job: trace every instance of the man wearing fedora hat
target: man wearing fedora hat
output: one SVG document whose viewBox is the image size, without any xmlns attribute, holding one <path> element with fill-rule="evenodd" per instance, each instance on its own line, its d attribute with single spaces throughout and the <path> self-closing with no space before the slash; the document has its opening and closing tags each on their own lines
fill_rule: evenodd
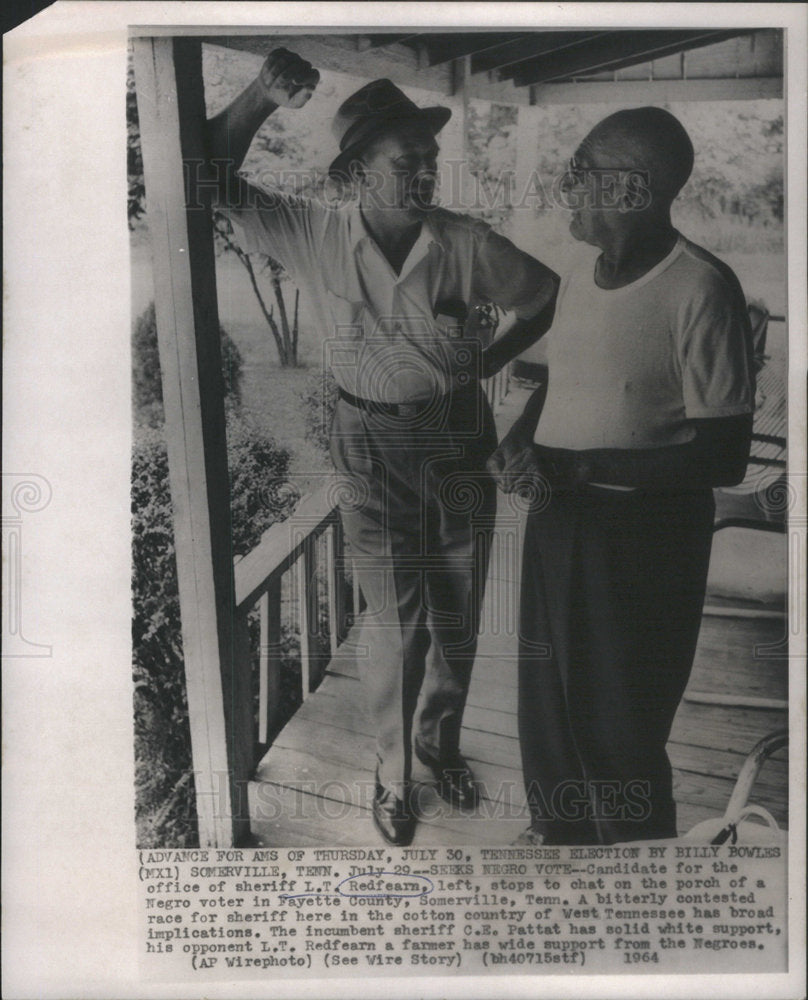
<svg viewBox="0 0 808 1000">
<path fill-rule="evenodd" d="M 496 505 L 495 489 L 484 463 L 497 444 L 492 415 L 480 383 L 549 328 L 558 282 L 555 274 L 482 222 L 434 206 L 439 147 L 435 138 L 452 114 L 446 107 L 419 108 L 389 80 L 374 80 L 346 99 L 335 116 L 332 128 L 340 149 L 328 173 L 356 189 L 359 198 L 340 208 L 250 187 L 236 173 L 260 124 L 279 106 L 301 108 L 320 81 L 318 71 L 297 55 L 280 48 L 269 54 L 258 77 L 226 110 L 209 122 L 208 147 L 211 161 L 217 163 L 221 197 L 244 251 L 261 251 L 281 261 L 310 295 L 339 395 L 331 431 L 331 456 L 349 488 L 342 491 L 341 515 L 366 605 L 358 642 L 361 676 L 376 732 L 377 766 L 372 818 L 389 844 L 408 845 L 414 836 L 417 814 L 410 781 L 413 753 L 432 771 L 442 798 L 463 809 L 475 808 L 480 794 L 459 747 L 460 729 L 473 660 Z M 492 345 L 484 319 L 489 302 L 516 315 L 514 325 Z"/>
</svg>

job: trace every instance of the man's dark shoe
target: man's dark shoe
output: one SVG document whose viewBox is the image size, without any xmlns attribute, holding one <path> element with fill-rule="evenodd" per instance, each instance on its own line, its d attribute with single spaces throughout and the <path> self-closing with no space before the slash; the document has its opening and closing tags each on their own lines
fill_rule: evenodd
<svg viewBox="0 0 808 1000">
<path fill-rule="evenodd" d="M 546 844 L 546 835 L 533 828 L 533 826 L 528 826 L 512 843 L 513 846 L 541 846 Z"/>
<path fill-rule="evenodd" d="M 418 744 L 414 743 L 414 752 L 419 761 L 430 769 L 437 783 L 438 792 L 444 800 L 463 810 L 472 810 L 479 804 L 480 794 L 472 773 L 465 759 L 458 754 L 450 761 L 442 761 L 434 757 Z"/>
<path fill-rule="evenodd" d="M 410 844 L 414 836 L 417 821 L 410 803 L 399 798 L 389 789 L 383 787 L 380 783 L 377 775 L 375 793 L 372 806 L 372 813 L 375 826 L 387 842 L 394 846 L 406 846 Z"/>
</svg>

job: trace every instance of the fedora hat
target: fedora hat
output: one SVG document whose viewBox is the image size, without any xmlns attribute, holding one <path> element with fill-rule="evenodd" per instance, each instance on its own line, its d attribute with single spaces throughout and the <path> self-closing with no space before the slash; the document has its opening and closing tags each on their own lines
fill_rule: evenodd
<svg viewBox="0 0 808 1000">
<path fill-rule="evenodd" d="M 327 171 L 331 177 L 346 177 L 352 159 L 356 157 L 369 140 L 390 126 L 417 121 L 426 125 L 434 135 L 442 129 L 451 116 L 451 109 L 441 106 L 420 108 L 388 79 L 379 79 L 369 83 L 346 99 L 337 111 L 332 124 L 332 130 L 341 150 Z"/>
</svg>

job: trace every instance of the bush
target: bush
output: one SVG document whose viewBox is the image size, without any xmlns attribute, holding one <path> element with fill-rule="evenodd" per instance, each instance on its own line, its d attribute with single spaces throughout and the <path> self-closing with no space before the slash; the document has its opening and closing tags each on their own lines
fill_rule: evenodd
<svg viewBox="0 0 808 1000">
<path fill-rule="evenodd" d="M 132 474 L 133 589 L 133 676 L 135 688 L 135 741 L 138 835 L 139 846 L 193 846 L 196 836 L 193 782 L 182 780 L 192 769 L 171 504 L 165 441 L 160 428 L 144 428 L 136 435 Z M 228 448 L 231 477 L 233 553 L 242 555 L 257 544 L 266 528 L 289 513 L 297 497 L 280 487 L 288 473 L 289 454 L 234 411 L 230 412 L 228 424 Z M 294 702 L 295 678 L 287 671 L 283 702 L 290 708 Z M 286 635 L 282 641 L 286 660 L 294 661 L 294 640 Z"/>
<path fill-rule="evenodd" d="M 337 397 L 337 384 L 329 368 L 319 368 L 307 381 L 303 394 L 304 407 L 305 438 L 313 443 L 327 456 L 329 455 L 329 432 Z"/>
<path fill-rule="evenodd" d="M 139 846 L 188 847 L 197 844 L 196 818 L 175 553 L 166 446 L 162 428 L 162 398 L 153 305 L 136 323 L 134 342 L 135 401 L 138 420 L 133 450 L 131 503 L 133 544 L 133 669 L 135 709 L 136 812 Z M 228 462 L 230 479 L 232 548 L 234 556 L 250 551 L 273 523 L 288 515 L 298 497 L 285 488 L 291 455 L 240 413 L 237 402 L 237 388 L 241 370 L 239 353 L 223 332 L 225 383 L 228 388 L 227 425 Z M 291 665 L 295 658 L 295 638 L 286 634 L 282 639 L 285 660 L 283 702 L 288 707 L 294 705 L 296 680 Z M 257 621 L 251 621 L 251 631 L 256 632 Z"/>
<path fill-rule="evenodd" d="M 196 835 L 192 822 L 194 803 L 192 783 L 182 780 L 191 767 L 190 736 L 184 678 L 176 568 L 165 443 L 159 430 L 148 430 L 139 434 L 134 445 L 132 476 L 133 585 L 133 671 L 135 707 L 136 808 L 139 847 L 169 844 L 179 847 L 192 846 Z M 173 795 L 176 800 L 160 829 L 151 830 L 152 822 Z"/>
<path fill-rule="evenodd" d="M 133 400 L 136 421 L 142 425 L 156 427 L 163 423 L 163 401 L 155 307 L 153 301 L 136 321 L 133 332 L 132 347 L 133 375 Z M 243 362 L 240 352 L 224 328 L 220 326 L 223 388 L 225 399 L 234 406 L 240 405 Z"/>
</svg>

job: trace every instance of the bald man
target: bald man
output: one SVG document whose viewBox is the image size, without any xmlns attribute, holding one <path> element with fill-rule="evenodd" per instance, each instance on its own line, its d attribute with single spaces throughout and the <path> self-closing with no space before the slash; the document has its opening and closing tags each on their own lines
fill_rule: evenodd
<svg viewBox="0 0 808 1000">
<path fill-rule="evenodd" d="M 742 481 L 749 453 L 754 395 L 750 334 L 744 296 L 730 268 L 677 232 L 671 221 L 670 206 L 692 170 L 694 149 L 683 126 L 668 112 L 652 107 L 614 113 L 597 125 L 576 150 L 563 184 L 574 237 L 584 245 L 574 267 L 563 280 L 547 348 L 549 383 L 544 401 L 538 391 L 488 464 L 504 491 L 538 483 L 546 487 L 526 525 L 520 614 L 519 733 L 531 824 L 519 842 L 551 844 L 601 844 L 677 836 L 671 767 L 664 747 L 691 670 L 703 604 L 714 517 L 712 488 Z"/>
</svg>

